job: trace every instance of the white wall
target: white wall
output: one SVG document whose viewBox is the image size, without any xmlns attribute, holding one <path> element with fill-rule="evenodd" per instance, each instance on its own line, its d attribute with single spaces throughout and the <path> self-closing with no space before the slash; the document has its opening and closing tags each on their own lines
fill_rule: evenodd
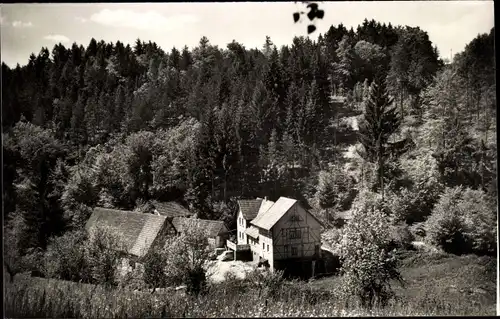
<svg viewBox="0 0 500 319">
<path fill-rule="evenodd" d="M 237 244 L 247 244 L 247 234 L 246 236 L 245 232 L 247 225 L 240 208 L 237 219 L 237 235 L 236 233 L 237 239 Z"/>
<path fill-rule="evenodd" d="M 259 229 L 259 243 L 257 247 L 261 257 L 268 260 L 270 267 L 271 270 L 275 269 L 274 268 L 274 251 L 272 235 L 272 231 L 268 231 L 261 229 Z"/>
</svg>

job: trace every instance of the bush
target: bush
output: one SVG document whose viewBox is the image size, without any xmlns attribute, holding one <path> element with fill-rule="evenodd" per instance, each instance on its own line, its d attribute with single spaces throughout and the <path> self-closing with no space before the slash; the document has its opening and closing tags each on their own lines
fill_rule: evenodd
<svg viewBox="0 0 500 319">
<path fill-rule="evenodd" d="M 404 221 L 409 224 L 424 221 L 431 213 L 434 206 L 443 190 L 443 186 L 440 182 L 440 175 L 437 167 L 437 163 L 430 153 L 420 154 L 415 159 L 416 153 L 411 153 L 408 157 L 401 160 L 401 167 L 404 172 L 405 178 L 412 183 L 405 187 L 396 191 L 394 196 L 388 196 L 389 205 L 396 221 Z"/>
<path fill-rule="evenodd" d="M 473 190 L 467 187 L 463 192 L 458 205 L 458 210 L 464 214 L 464 222 L 466 231 L 465 236 L 470 240 L 473 251 L 479 254 L 489 254 L 494 255 L 496 251 L 496 232 L 497 228 L 496 207 L 483 191 L 479 190 Z"/>
<path fill-rule="evenodd" d="M 435 207 L 431 215 L 425 224 L 430 242 L 441 248 L 447 252 L 458 254 L 473 252 L 481 254 L 494 254 L 496 249 L 496 220 L 494 210 L 488 202 L 485 193 L 479 190 L 464 189 L 463 187 L 457 187 L 453 188 L 446 188 Z"/>
<path fill-rule="evenodd" d="M 389 215 L 391 211 L 390 210 L 387 201 L 382 199 L 381 195 L 375 192 L 366 189 L 362 189 L 354 201 L 352 206 L 354 210 L 360 210 L 365 211 L 378 210 L 385 213 L 387 215 Z M 391 195 L 386 193 L 386 199 L 387 195 Z"/>
<path fill-rule="evenodd" d="M 143 263 L 144 267 L 143 278 L 144 283 L 150 287 L 155 288 L 153 289 L 166 287 L 168 283 L 166 271 L 167 262 L 164 250 L 158 250 L 154 249 L 147 254 L 145 259 Z"/>
<path fill-rule="evenodd" d="M 44 258 L 45 264 L 46 276 L 50 278 L 54 278 L 66 280 L 88 282 L 90 278 L 88 274 L 84 251 L 84 244 L 87 239 L 86 231 L 70 231 L 59 237 L 54 237 L 50 239 Z"/>
<path fill-rule="evenodd" d="M 22 262 L 22 257 L 20 249 L 20 245 L 21 235 L 24 230 L 24 222 L 22 216 L 19 214 L 15 214 L 12 219 L 8 220 L 4 229 L 4 266 L 10 276 L 10 281 L 12 281 L 14 276 L 19 272 L 23 271 L 24 266 Z"/>
<path fill-rule="evenodd" d="M 393 294 L 390 284 L 391 279 L 402 280 L 397 267 L 395 255 L 389 250 L 390 246 L 390 235 L 387 228 L 389 221 L 388 217 L 379 210 L 364 210 L 358 209 L 353 212 L 353 217 L 347 224 L 342 233 L 342 237 L 340 250 L 342 265 L 341 271 L 344 275 L 343 279 L 342 292 L 346 297 L 353 296 L 357 297 L 361 302 L 362 306 L 370 308 L 377 302 L 382 306 L 386 304 Z"/>
<path fill-rule="evenodd" d="M 115 286 L 117 283 L 116 279 L 118 274 L 118 269 L 120 258 L 124 251 L 123 240 L 109 227 L 96 226 L 90 230 L 89 237 L 84 246 L 84 252 L 86 263 L 88 264 L 91 278 L 93 283 L 102 284 L 106 286 Z"/>
<path fill-rule="evenodd" d="M 432 214 L 426 222 L 427 237 L 431 243 L 441 248 L 445 251 L 450 253 L 459 254 L 468 250 L 465 246 L 467 245 L 467 241 L 464 235 L 465 231 L 465 225 L 462 216 L 460 216 L 460 212 L 456 209 L 461 195 L 461 188 L 447 188 L 434 208 Z"/>
<path fill-rule="evenodd" d="M 405 222 L 410 225 L 414 223 L 424 221 L 431 213 L 434 205 L 440 193 L 430 194 L 428 189 L 421 189 L 418 187 L 414 187 L 411 189 L 403 188 L 400 192 L 391 194 L 387 198 L 387 204 L 395 221 L 400 222 Z"/>
<path fill-rule="evenodd" d="M 205 288 L 206 280 L 206 276 L 205 263 L 208 259 L 211 251 L 208 245 L 207 236 L 203 229 L 187 227 L 181 235 L 169 239 L 165 245 L 166 278 L 174 284 L 180 284 L 185 283 L 187 286 L 187 292 L 194 295 L 198 294 Z"/>
<path fill-rule="evenodd" d="M 324 209 L 333 208 L 341 210 L 345 210 L 349 208 L 356 194 L 354 186 L 355 182 L 353 178 L 345 173 L 339 167 L 335 167 L 328 171 L 322 171 L 319 175 L 319 180 L 316 197 L 320 207 Z"/>
<path fill-rule="evenodd" d="M 392 248 L 408 250 L 413 248 L 412 242 L 414 238 L 407 225 L 403 223 L 398 224 L 389 226 L 390 242 L 389 247 Z"/>
</svg>

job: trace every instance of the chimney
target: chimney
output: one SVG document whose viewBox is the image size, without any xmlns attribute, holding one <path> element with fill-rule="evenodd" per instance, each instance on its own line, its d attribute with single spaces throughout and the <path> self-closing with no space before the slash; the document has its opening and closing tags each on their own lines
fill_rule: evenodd
<svg viewBox="0 0 500 319">
<path fill-rule="evenodd" d="M 265 196 L 264 199 L 264 201 L 267 201 L 267 196 Z"/>
</svg>

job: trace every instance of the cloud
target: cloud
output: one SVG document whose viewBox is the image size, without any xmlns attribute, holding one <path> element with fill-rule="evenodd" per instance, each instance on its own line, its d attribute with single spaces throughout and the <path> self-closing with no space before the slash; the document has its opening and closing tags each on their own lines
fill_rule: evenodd
<svg viewBox="0 0 500 319">
<path fill-rule="evenodd" d="M 63 35 L 48 35 L 44 37 L 44 39 L 49 40 L 55 42 L 57 42 L 66 43 L 70 41 L 69 38 Z"/>
<path fill-rule="evenodd" d="M 75 20 L 80 21 L 78 22 L 84 23 L 88 20 L 82 17 L 75 17 Z"/>
<path fill-rule="evenodd" d="M 119 9 L 115 10 L 104 9 L 99 12 L 92 15 L 89 19 L 95 22 L 106 26 L 133 28 L 143 30 L 159 29 L 166 30 L 171 30 L 183 27 L 187 24 L 196 23 L 198 20 L 194 15 L 177 15 L 169 17 L 166 17 L 154 11 L 143 12 L 141 13 L 130 10 Z"/>
<path fill-rule="evenodd" d="M 18 27 L 22 28 L 27 27 L 31 27 L 34 25 L 30 22 L 23 22 L 18 20 L 13 22 L 12 21 L 12 26 L 14 27 Z"/>
</svg>

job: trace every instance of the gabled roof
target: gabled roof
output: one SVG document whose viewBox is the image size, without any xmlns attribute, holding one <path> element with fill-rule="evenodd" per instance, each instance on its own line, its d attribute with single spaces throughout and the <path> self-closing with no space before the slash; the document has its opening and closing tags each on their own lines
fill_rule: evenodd
<svg viewBox="0 0 500 319">
<path fill-rule="evenodd" d="M 169 202 L 164 202 L 152 201 L 152 203 L 155 208 L 157 213 L 163 216 L 165 216 L 169 218 L 180 217 L 188 217 L 194 215 L 194 214 L 178 203 L 173 201 Z"/>
<path fill-rule="evenodd" d="M 297 201 L 297 200 L 284 197 L 280 197 L 268 210 L 260 214 L 254 219 L 250 223 L 254 225 L 267 230 L 271 229 L 286 213 Z"/>
<path fill-rule="evenodd" d="M 256 218 L 251 221 L 251 224 L 264 229 L 268 230 L 272 228 L 290 209 L 298 200 L 284 197 L 280 197 L 276 203 L 270 201 L 268 205 L 272 205 L 270 208 L 266 209 L 263 204 L 259 213 Z M 314 219 L 323 227 L 323 223 L 306 209 L 306 213 L 310 215 Z"/>
<path fill-rule="evenodd" d="M 121 238 L 129 254 L 141 257 L 146 254 L 165 223 L 167 217 L 150 214 L 96 207 L 86 224 L 85 227 L 88 230 L 96 226 L 105 226 L 114 229 Z"/>
<path fill-rule="evenodd" d="M 268 200 L 264 200 L 261 205 L 259 209 L 259 211 L 257 215 L 261 214 L 265 212 L 271 207 L 275 204 L 275 202 Z"/>
<path fill-rule="evenodd" d="M 209 237 L 215 237 L 221 234 L 228 232 L 228 230 L 223 221 L 209 220 L 190 218 L 178 217 L 173 218 L 172 223 L 177 232 L 181 233 L 187 228 L 200 228 L 206 231 Z"/>
<path fill-rule="evenodd" d="M 253 199 L 249 200 L 238 200 L 238 203 L 243 216 L 246 220 L 250 220 L 254 219 L 257 215 L 259 211 L 260 206 L 263 201 L 262 199 Z"/>
<path fill-rule="evenodd" d="M 253 238 L 258 238 L 259 236 L 259 230 L 255 226 L 251 226 L 245 230 L 245 233 L 249 236 Z"/>
</svg>

